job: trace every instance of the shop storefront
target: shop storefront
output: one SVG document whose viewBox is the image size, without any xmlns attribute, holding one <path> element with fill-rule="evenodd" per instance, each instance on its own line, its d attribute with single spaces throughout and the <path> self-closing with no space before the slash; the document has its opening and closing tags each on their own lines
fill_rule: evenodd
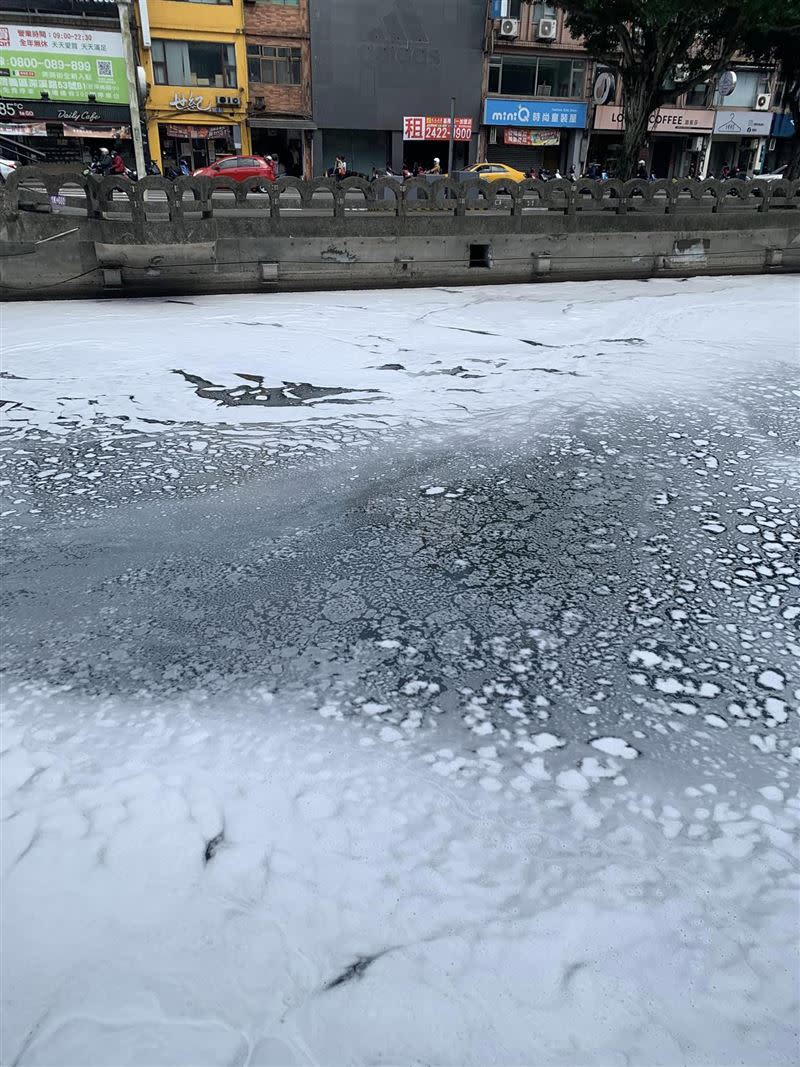
<svg viewBox="0 0 800 1067">
<path fill-rule="evenodd" d="M 679 108 L 663 107 L 651 114 L 648 130 L 648 144 L 640 147 L 649 172 L 661 180 L 700 172 L 708 143 L 708 137 L 713 128 L 715 112 L 699 108 Z M 623 113 L 620 105 L 603 105 L 596 108 L 588 161 L 598 163 L 613 177 L 616 171 L 616 162 L 622 150 Z"/>
<path fill-rule="evenodd" d="M 795 133 L 795 125 L 790 113 L 776 113 L 773 117 L 771 132 L 771 138 L 768 144 L 768 151 L 762 168 L 763 172 L 773 172 L 791 161 L 794 146 L 793 141 Z"/>
<path fill-rule="evenodd" d="M 489 162 L 505 163 L 527 173 L 532 167 L 538 172 L 544 169 L 554 173 L 557 169 L 566 176 L 571 165 L 580 168 L 581 147 L 587 120 L 587 104 L 547 99 L 523 99 L 498 97 L 485 99 L 483 119 L 485 128 L 486 158 Z"/>
<path fill-rule="evenodd" d="M 100 147 L 117 148 L 132 166 L 130 114 L 126 107 L 100 105 L 83 108 L 43 101 L 15 101 L 1 100 L 0 105 L 0 148 L 4 157 L 15 159 L 22 163 L 90 163 L 97 154 Z"/>
<path fill-rule="evenodd" d="M 241 149 L 241 141 L 238 135 L 238 128 L 228 124 L 212 125 L 193 123 L 166 123 L 158 125 L 159 135 L 159 152 L 165 171 L 171 168 L 179 172 L 181 161 L 185 161 L 190 171 L 211 165 L 221 156 L 237 154 Z"/>
<path fill-rule="evenodd" d="M 449 116 L 404 116 L 403 123 L 404 160 L 412 169 L 417 166 L 427 171 L 432 168 L 435 159 L 439 159 L 442 172 L 446 173 L 449 162 L 449 149 L 451 121 Z M 470 141 L 472 137 L 473 127 L 473 118 L 456 116 L 455 120 L 453 138 L 454 145 L 453 162 L 454 171 L 462 170 L 468 165 Z"/>
<path fill-rule="evenodd" d="M 128 83 L 120 33 L 63 26 L 35 26 L 0 24 L 0 144 L 3 156 L 27 163 L 90 163 L 100 146 L 120 148 L 128 163 L 132 165 L 130 116 Z"/>
<path fill-rule="evenodd" d="M 255 116 L 248 119 L 254 154 L 262 156 L 270 155 L 277 160 L 279 175 L 286 175 L 300 178 L 312 176 L 311 156 L 313 131 L 317 128 L 312 121 L 297 117 L 273 116 Z"/>
<path fill-rule="evenodd" d="M 719 178 L 725 165 L 751 176 L 762 168 L 774 117 L 770 111 L 739 110 L 722 107 L 716 112 L 712 138 L 705 175 Z"/>
<path fill-rule="evenodd" d="M 158 162 L 163 174 L 172 169 L 179 171 L 183 160 L 191 171 L 210 165 L 220 156 L 249 153 L 249 133 L 246 137 L 244 104 L 241 96 L 214 92 L 171 89 L 165 93 L 161 88 L 152 87 L 149 99 L 147 127 L 151 156 Z"/>
</svg>

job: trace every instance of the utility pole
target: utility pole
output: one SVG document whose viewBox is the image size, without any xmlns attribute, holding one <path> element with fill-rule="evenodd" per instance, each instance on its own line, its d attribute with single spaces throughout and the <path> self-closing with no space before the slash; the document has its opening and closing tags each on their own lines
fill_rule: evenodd
<svg viewBox="0 0 800 1067">
<path fill-rule="evenodd" d="M 449 136 L 448 167 L 448 176 L 452 175 L 454 156 L 455 119 L 456 100 L 455 97 L 451 97 L 450 125 Z"/>
<path fill-rule="evenodd" d="M 128 0 L 118 0 L 117 4 L 122 38 L 124 56 L 129 87 L 131 126 L 136 170 L 139 178 L 145 177 L 145 158 L 141 127 L 141 120 L 138 95 L 138 83 L 128 4 Z"/>
</svg>

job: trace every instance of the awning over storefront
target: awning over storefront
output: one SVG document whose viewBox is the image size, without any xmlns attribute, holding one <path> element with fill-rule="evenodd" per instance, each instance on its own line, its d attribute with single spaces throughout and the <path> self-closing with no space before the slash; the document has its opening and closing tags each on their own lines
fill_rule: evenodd
<svg viewBox="0 0 800 1067">
<path fill-rule="evenodd" d="M 776 113 L 774 117 L 771 133 L 773 137 L 788 138 L 794 136 L 794 122 L 790 114 L 786 113 Z"/>
<path fill-rule="evenodd" d="M 123 125 L 115 126 L 81 125 L 69 123 L 63 123 L 63 136 L 68 137 L 93 138 L 100 139 L 131 139 L 131 126 Z"/>
<path fill-rule="evenodd" d="M 306 130 L 313 131 L 317 129 L 317 125 L 313 121 L 301 118 L 269 116 L 263 117 L 248 117 L 247 122 L 251 128 L 262 128 L 288 130 Z"/>
<path fill-rule="evenodd" d="M 14 137 L 47 136 L 46 122 L 31 122 L 29 123 L 6 123 L 0 124 L 0 136 L 9 137 Z"/>
<path fill-rule="evenodd" d="M 233 129 L 232 125 L 222 125 L 208 126 L 188 124 L 168 124 L 162 127 L 168 137 L 193 139 L 221 139 L 230 137 Z"/>
</svg>

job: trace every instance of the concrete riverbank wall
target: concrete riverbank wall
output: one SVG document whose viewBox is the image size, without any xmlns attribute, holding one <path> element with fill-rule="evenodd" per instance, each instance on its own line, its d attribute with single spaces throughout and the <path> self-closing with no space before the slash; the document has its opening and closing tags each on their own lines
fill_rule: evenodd
<svg viewBox="0 0 800 1067">
<path fill-rule="evenodd" d="M 538 182 L 492 186 L 479 180 L 421 179 L 400 183 L 390 179 L 301 182 L 287 177 L 265 187 L 258 182 L 183 178 L 175 182 L 153 177 L 136 182 L 25 168 L 0 187 L 0 296 L 4 299 L 41 299 L 113 296 L 523 282 L 709 274 L 789 272 L 800 270 L 800 182 Z"/>
</svg>

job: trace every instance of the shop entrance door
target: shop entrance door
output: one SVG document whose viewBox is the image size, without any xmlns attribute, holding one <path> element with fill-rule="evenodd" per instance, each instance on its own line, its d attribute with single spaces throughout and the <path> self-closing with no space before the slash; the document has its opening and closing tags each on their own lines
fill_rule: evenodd
<svg viewBox="0 0 800 1067">
<path fill-rule="evenodd" d="M 674 138 L 653 137 L 652 142 L 650 170 L 658 179 L 665 179 L 670 177 L 670 170 L 673 154 Z"/>
<path fill-rule="evenodd" d="M 251 131 L 254 155 L 264 156 L 271 155 L 277 162 L 279 176 L 283 174 L 303 178 L 304 162 L 302 131 L 253 127 Z"/>
<path fill-rule="evenodd" d="M 235 154 L 231 127 L 224 126 L 210 127 L 183 125 L 170 125 L 160 128 L 160 141 L 163 170 L 165 174 L 169 169 L 180 170 L 180 161 L 186 159 L 190 172 L 211 165 L 221 156 Z"/>
</svg>

